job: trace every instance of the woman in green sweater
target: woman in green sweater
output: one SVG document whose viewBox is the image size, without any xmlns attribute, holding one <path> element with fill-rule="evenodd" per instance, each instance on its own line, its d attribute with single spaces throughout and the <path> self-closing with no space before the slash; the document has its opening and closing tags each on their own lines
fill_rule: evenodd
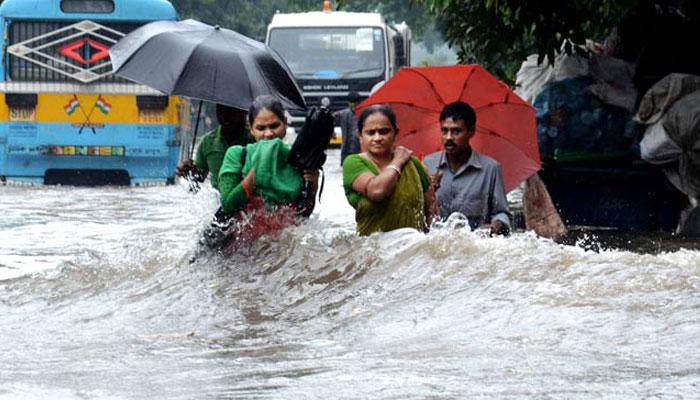
<svg viewBox="0 0 700 400">
<path fill-rule="evenodd" d="M 253 240 L 263 234 L 282 229 L 296 221 L 297 202 L 299 201 L 304 180 L 312 182 L 315 195 L 318 178 L 318 171 L 305 171 L 302 175 L 287 162 L 291 146 L 281 141 L 286 134 L 287 124 L 284 107 L 279 100 L 271 96 L 260 96 L 253 103 L 248 112 L 250 132 L 257 142 L 246 146 L 232 146 L 227 151 L 219 175 L 219 185 L 222 210 L 227 214 L 237 217 L 238 222 L 245 221 L 245 226 L 237 226 L 236 239 Z M 245 218 L 239 213 L 245 212 Z"/>
<path fill-rule="evenodd" d="M 426 168 L 408 149 L 402 146 L 394 146 L 394 141 L 398 132 L 396 117 L 392 109 L 386 105 L 374 105 L 363 109 L 358 121 L 358 131 L 363 153 L 348 156 L 343 163 L 343 184 L 348 201 L 356 210 L 357 231 L 361 235 L 407 227 L 427 231 L 434 217 L 438 215 L 434 194 Z"/>
</svg>

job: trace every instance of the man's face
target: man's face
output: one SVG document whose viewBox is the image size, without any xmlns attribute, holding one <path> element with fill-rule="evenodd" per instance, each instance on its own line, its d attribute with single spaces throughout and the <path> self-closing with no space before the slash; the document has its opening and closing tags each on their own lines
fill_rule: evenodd
<svg viewBox="0 0 700 400">
<path fill-rule="evenodd" d="M 466 152 L 469 147 L 469 141 L 474 134 L 474 130 L 468 130 L 464 121 L 462 120 L 455 120 L 451 118 L 446 119 L 441 121 L 441 140 L 446 153 L 450 155 L 458 155 Z"/>
<path fill-rule="evenodd" d="M 239 130 L 244 129 L 246 125 L 246 112 L 232 107 L 217 107 L 217 118 L 220 125 L 226 130 L 230 129 Z"/>
</svg>

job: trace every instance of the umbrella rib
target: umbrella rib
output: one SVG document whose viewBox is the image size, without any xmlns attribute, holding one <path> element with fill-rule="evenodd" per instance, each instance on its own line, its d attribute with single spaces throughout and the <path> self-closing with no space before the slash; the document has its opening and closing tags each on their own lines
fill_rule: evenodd
<svg viewBox="0 0 700 400">
<path fill-rule="evenodd" d="M 385 103 L 392 105 L 397 104 L 399 104 L 404 105 L 412 107 L 416 109 L 423 110 L 431 113 L 438 112 L 440 112 L 430 108 L 418 105 L 414 103 L 409 102 L 405 101 L 389 101 Z"/>
<path fill-rule="evenodd" d="M 226 35 L 220 34 L 221 39 L 224 43 L 229 44 L 234 48 L 237 43 L 234 39 Z M 252 65 L 246 65 L 247 63 L 241 58 L 241 62 L 243 65 L 243 70 L 241 73 L 246 75 L 249 81 L 250 74 L 247 69 Z M 249 92 L 249 96 L 251 99 L 255 99 L 256 95 L 253 90 L 253 85 L 248 85 Z M 266 88 L 267 92 L 271 92 L 269 85 L 264 79 L 262 82 Z M 235 35 L 240 36 L 239 32 L 232 31 Z M 258 68 L 257 64 L 251 66 L 253 67 Z M 246 45 L 248 43 L 243 43 Z M 246 109 L 243 110 L 246 111 Z"/>
<path fill-rule="evenodd" d="M 444 106 L 446 103 L 442 97 L 440 95 L 436 87 L 432 81 L 422 73 L 417 71 L 413 68 L 409 68 L 405 70 L 408 72 L 411 72 L 416 74 L 424 80 L 433 89 L 432 91 L 433 93 L 436 97 L 439 103 Z"/>
<path fill-rule="evenodd" d="M 528 158 L 531 158 L 531 156 L 521 149 L 521 147 L 508 138 L 497 133 L 489 129 L 477 125 L 476 130 L 483 134 L 496 137 L 507 142 L 524 155 Z M 403 137 L 409 137 L 407 136 L 417 135 L 421 129 L 432 124 L 432 122 L 423 125 L 414 129 L 405 134 Z"/>
<path fill-rule="evenodd" d="M 476 67 L 473 67 L 469 72 L 469 74 L 465 80 L 464 81 L 462 89 L 458 98 L 459 99 L 464 99 L 465 94 L 467 90 L 469 82 L 476 70 Z"/>
<path fill-rule="evenodd" d="M 478 126 L 477 125 L 476 130 L 481 132 L 482 133 L 487 135 L 494 136 L 509 143 L 510 144 L 516 149 L 528 158 L 532 159 L 533 158 L 520 148 L 521 147 L 516 144 L 508 138 L 504 136 L 500 135 L 493 131 L 489 129 Z"/>
<path fill-rule="evenodd" d="M 478 130 L 485 134 L 495 136 L 505 141 L 511 145 L 514 149 L 526 158 L 535 162 L 538 166 L 538 172 L 542 168 L 541 164 L 541 160 L 539 160 L 539 153 L 537 159 L 535 159 L 524 151 L 518 146 L 513 143 L 513 142 L 502 136 L 498 135 L 493 131 L 482 128 L 477 127 L 477 131 Z"/>
<path fill-rule="evenodd" d="M 427 122 L 415 128 L 410 130 L 409 132 L 402 136 L 406 137 L 418 134 L 418 131 L 421 130 L 426 127 L 434 124 L 436 122 L 432 121 L 431 122 Z"/>
<path fill-rule="evenodd" d="M 212 34 L 208 34 L 203 38 L 197 44 L 193 46 L 190 52 L 187 57 L 187 59 L 183 65 L 186 66 L 188 65 L 193 55 L 196 51 L 198 46 L 208 38 Z M 173 87 L 173 89 L 177 87 L 184 75 L 180 74 L 175 81 Z M 189 96 L 187 97 L 191 97 L 193 96 Z M 202 100 L 204 99 L 199 99 Z"/>
<path fill-rule="evenodd" d="M 466 97 L 463 96 L 465 96 L 468 86 L 469 81 L 473 75 L 476 71 L 478 66 L 477 66 L 470 71 L 468 76 L 465 80 L 459 98 L 461 99 Z M 502 102 L 499 103 L 506 104 L 511 104 L 510 100 L 512 96 L 512 92 L 509 88 L 505 87 L 509 90 L 506 90 L 504 98 Z M 499 81 L 499 83 L 501 83 L 502 84 L 503 83 Z M 492 104 L 496 104 L 498 103 L 494 103 Z"/>
<path fill-rule="evenodd" d="M 532 110 L 532 106 L 528 104 L 524 103 L 514 103 L 505 101 L 501 101 L 499 102 L 491 102 L 476 108 L 474 108 L 475 113 L 476 112 L 495 105 L 500 105 L 517 106 L 524 107 Z"/>
</svg>

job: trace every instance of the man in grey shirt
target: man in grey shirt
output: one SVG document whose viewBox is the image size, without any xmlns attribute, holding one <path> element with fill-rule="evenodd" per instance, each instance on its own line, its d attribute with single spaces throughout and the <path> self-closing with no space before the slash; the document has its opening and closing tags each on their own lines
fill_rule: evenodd
<svg viewBox="0 0 700 400">
<path fill-rule="evenodd" d="M 490 226 L 492 234 L 508 234 L 510 230 L 510 214 L 507 203 L 500 164 L 495 160 L 472 149 L 468 141 L 475 135 L 476 117 L 474 110 L 466 103 L 459 101 L 446 105 L 440 114 L 441 136 L 444 150 L 428 155 L 424 160 L 436 190 L 437 198 L 441 216 L 445 218 L 455 212 L 459 212 L 467 217 L 472 229 L 485 225 Z"/>
<path fill-rule="evenodd" d="M 352 91 L 348 93 L 348 107 L 334 113 L 334 117 L 337 125 L 341 128 L 342 135 L 341 152 L 341 166 L 347 155 L 355 154 L 360 152 L 360 143 L 358 133 L 357 119 L 355 117 L 355 108 L 360 100 L 360 96 L 358 92 Z"/>
</svg>

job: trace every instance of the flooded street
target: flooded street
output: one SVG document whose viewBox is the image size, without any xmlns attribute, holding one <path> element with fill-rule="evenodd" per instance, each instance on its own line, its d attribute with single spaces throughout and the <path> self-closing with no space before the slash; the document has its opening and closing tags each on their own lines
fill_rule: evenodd
<svg viewBox="0 0 700 400">
<path fill-rule="evenodd" d="M 310 221 L 259 241 L 232 257 L 198 251 L 198 237 L 216 207 L 216 195 L 210 188 L 192 196 L 184 185 L 128 188 L 0 187 L 0 375 L 0 399 L 436 399 L 640 399 L 696 399 L 700 389 L 700 250 L 686 250 L 645 254 L 619 250 L 589 251 L 518 233 L 509 238 L 491 238 L 446 224 L 427 235 L 406 229 L 360 239 L 354 233 L 354 215 L 342 192 L 337 150 L 329 156 L 323 199 Z"/>
</svg>

